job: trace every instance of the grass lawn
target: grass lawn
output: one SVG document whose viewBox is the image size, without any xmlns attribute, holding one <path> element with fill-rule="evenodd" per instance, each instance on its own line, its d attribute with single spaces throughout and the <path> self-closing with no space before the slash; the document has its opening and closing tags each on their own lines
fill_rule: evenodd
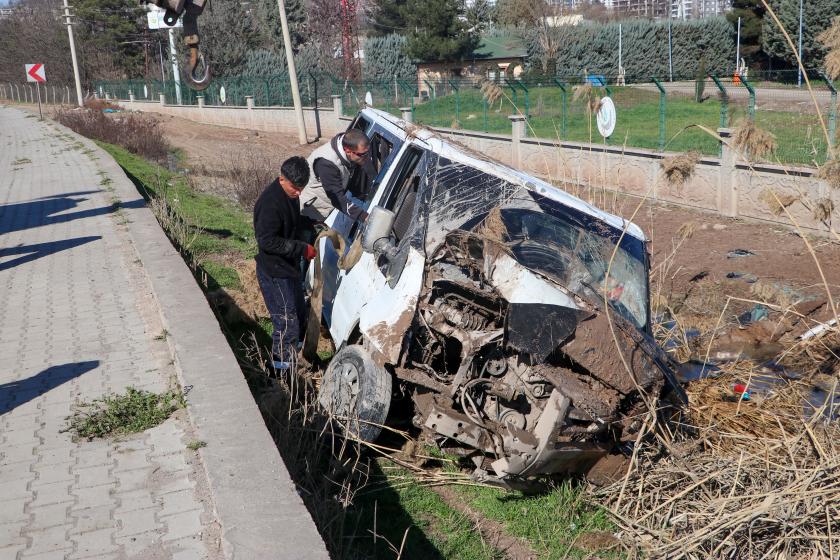
<svg viewBox="0 0 840 560">
<path fill-rule="evenodd" d="M 508 116 L 525 110 L 524 93 L 520 90 L 514 96 L 512 89 L 506 88 L 504 97 L 485 110 L 484 98 L 478 89 L 461 89 L 459 102 L 453 93 L 415 106 L 415 121 L 429 126 L 452 127 L 456 122 L 456 104 L 459 110 L 458 124 L 462 128 L 510 135 L 511 126 Z M 565 134 L 563 130 L 562 92 L 556 87 L 534 87 L 529 92 L 529 137 L 603 143 L 592 116 L 587 115 L 587 99 L 573 100 L 573 92 L 569 87 Z M 669 94 L 666 99 L 665 118 L 665 151 L 695 151 L 714 156 L 718 154 L 718 141 L 694 125 L 700 125 L 715 131 L 721 124 L 721 107 L 714 91 L 707 87 L 706 94 L 711 97 L 697 104 L 691 96 Z M 825 162 L 825 140 L 816 114 L 787 111 L 756 111 L 756 124 L 777 136 L 776 158 L 783 163 L 813 164 Z M 659 96 L 657 92 L 631 87 L 612 87 L 612 96 L 617 112 L 617 124 L 613 135 L 607 140 L 607 144 L 659 149 Z M 729 101 L 728 122 L 732 127 L 747 115 L 746 101 Z M 393 111 L 389 106 L 382 109 Z"/>
</svg>

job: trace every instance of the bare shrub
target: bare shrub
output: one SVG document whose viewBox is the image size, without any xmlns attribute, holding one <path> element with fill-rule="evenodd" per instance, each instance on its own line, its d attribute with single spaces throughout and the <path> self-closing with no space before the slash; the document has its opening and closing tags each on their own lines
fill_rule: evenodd
<svg viewBox="0 0 840 560">
<path fill-rule="evenodd" d="M 675 156 L 665 158 L 661 161 L 660 166 L 665 176 L 670 184 L 676 186 L 682 186 L 693 174 L 697 164 L 700 160 L 700 154 L 695 150 Z"/>
<path fill-rule="evenodd" d="M 246 210 L 252 210 L 256 201 L 265 188 L 278 176 L 280 167 L 279 162 L 274 162 L 259 153 L 242 151 L 238 153 L 229 154 L 218 161 L 212 166 L 200 166 L 195 169 L 196 174 L 209 178 L 209 190 L 217 194 L 222 193 L 233 199 Z M 200 187 L 199 190 L 208 190 Z"/>
<path fill-rule="evenodd" d="M 113 116 L 104 115 L 100 110 L 58 108 L 54 114 L 54 119 L 77 133 L 90 138 L 121 146 L 131 152 L 153 161 L 160 163 L 165 162 L 170 148 L 164 139 L 162 131 L 157 121 L 146 116 L 131 114 L 121 114 Z"/>
<path fill-rule="evenodd" d="M 85 108 L 97 111 L 101 111 L 105 109 L 120 110 L 122 108 L 108 101 L 94 98 L 88 98 L 84 100 L 84 106 Z"/>
</svg>

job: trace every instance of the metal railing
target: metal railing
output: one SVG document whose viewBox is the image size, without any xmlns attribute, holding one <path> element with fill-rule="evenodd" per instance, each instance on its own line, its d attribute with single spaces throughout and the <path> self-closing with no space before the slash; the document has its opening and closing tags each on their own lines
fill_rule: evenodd
<svg viewBox="0 0 840 560">
<path fill-rule="evenodd" d="M 308 106 L 332 107 L 331 96 L 341 96 L 345 115 L 352 115 L 369 101 L 374 106 L 399 116 L 402 108 L 410 109 L 417 124 L 504 134 L 510 134 L 509 114 L 525 115 L 527 136 L 577 142 L 593 142 L 663 151 L 693 151 L 718 156 L 721 145 L 712 133 L 719 127 L 737 127 L 748 121 L 775 136 L 775 150 L 764 159 L 785 164 L 821 165 L 828 159 L 835 136 L 838 104 L 837 87 L 818 71 L 808 72 L 814 94 L 795 86 L 796 71 L 778 71 L 764 74 L 750 73 L 750 77 L 709 75 L 700 85 L 695 78 L 627 77 L 621 86 L 613 76 L 532 76 L 513 79 L 499 77 L 489 86 L 494 93 L 487 99 L 488 81 L 477 78 L 427 78 L 409 81 L 396 79 L 346 81 L 327 74 L 300 76 L 302 102 Z M 246 97 L 252 97 L 254 107 L 288 106 L 292 105 L 287 75 L 263 77 L 219 77 L 203 92 L 205 105 L 246 106 Z M 127 99 L 131 93 L 137 101 L 158 101 L 162 92 L 168 104 L 177 104 L 176 85 L 171 81 L 124 80 L 94 82 L 94 92 L 101 98 Z M 599 98 L 608 95 L 612 98 L 617 110 L 617 124 L 611 138 L 600 138 L 595 120 Z M 183 85 L 181 89 L 181 104 L 198 104 L 196 93 Z M 19 84 L 0 85 L 0 99 L 15 87 L 12 97 L 18 96 Z M 824 127 L 829 130 L 829 143 Z"/>
</svg>

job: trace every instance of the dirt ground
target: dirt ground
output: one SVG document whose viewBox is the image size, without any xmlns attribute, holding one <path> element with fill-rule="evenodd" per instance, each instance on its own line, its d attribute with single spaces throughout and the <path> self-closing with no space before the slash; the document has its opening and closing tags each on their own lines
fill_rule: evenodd
<svg viewBox="0 0 840 560">
<path fill-rule="evenodd" d="M 812 299 L 826 299 L 820 272 L 804 241 L 793 229 L 778 225 L 721 217 L 711 213 L 655 203 L 646 203 L 634 219 L 651 239 L 653 277 L 652 294 L 661 293 L 667 300 L 694 290 L 716 291 L 718 296 L 732 295 L 746 299 L 756 298 L 755 280 L 781 287 L 785 291 Z M 253 156 L 268 159 L 277 169 L 284 158 L 294 155 L 307 155 L 327 139 L 302 147 L 288 134 L 261 132 L 201 124 L 175 117 L 157 115 L 167 139 L 174 147 L 182 149 L 186 157 L 185 165 L 207 173 L 237 158 Z M 811 242 L 825 277 L 835 296 L 840 296 L 840 252 L 837 245 L 826 238 L 812 238 Z M 638 203 L 636 199 L 626 198 L 612 204 L 610 209 L 629 218 Z M 740 249 L 752 252 L 751 256 L 729 258 L 729 252 Z M 749 304 L 733 302 L 732 313 L 742 312 Z M 829 305 L 824 305 L 818 314 L 824 319 L 830 315 Z M 683 242 L 674 250 L 681 238 Z"/>
<path fill-rule="evenodd" d="M 166 138 L 169 143 L 185 152 L 188 164 L 212 167 L 225 157 L 240 153 L 255 153 L 273 162 L 281 163 L 284 159 L 294 155 L 306 156 L 322 142 L 301 147 L 294 137 L 287 134 L 239 129 L 198 123 L 177 117 L 164 115 L 153 115 L 160 122 Z"/>
</svg>

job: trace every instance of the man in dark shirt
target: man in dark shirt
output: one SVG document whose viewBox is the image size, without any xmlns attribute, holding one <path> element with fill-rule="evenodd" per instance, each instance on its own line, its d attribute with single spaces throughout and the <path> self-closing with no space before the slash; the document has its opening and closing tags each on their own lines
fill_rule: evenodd
<svg viewBox="0 0 840 560">
<path fill-rule="evenodd" d="M 317 255 L 314 246 L 300 240 L 300 195 L 308 181 L 310 173 L 307 161 L 303 157 L 295 156 L 282 163 L 280 175 L 261 194 L 254 207 L 254 228 L 259 251 L 256 257 L 257 278 L 273 325 L 273 366 L 278 371 L 294 369 L 298 341 L 306 315 L 300 273 L 300 259 L 312 260 Z"/>
</svg>

